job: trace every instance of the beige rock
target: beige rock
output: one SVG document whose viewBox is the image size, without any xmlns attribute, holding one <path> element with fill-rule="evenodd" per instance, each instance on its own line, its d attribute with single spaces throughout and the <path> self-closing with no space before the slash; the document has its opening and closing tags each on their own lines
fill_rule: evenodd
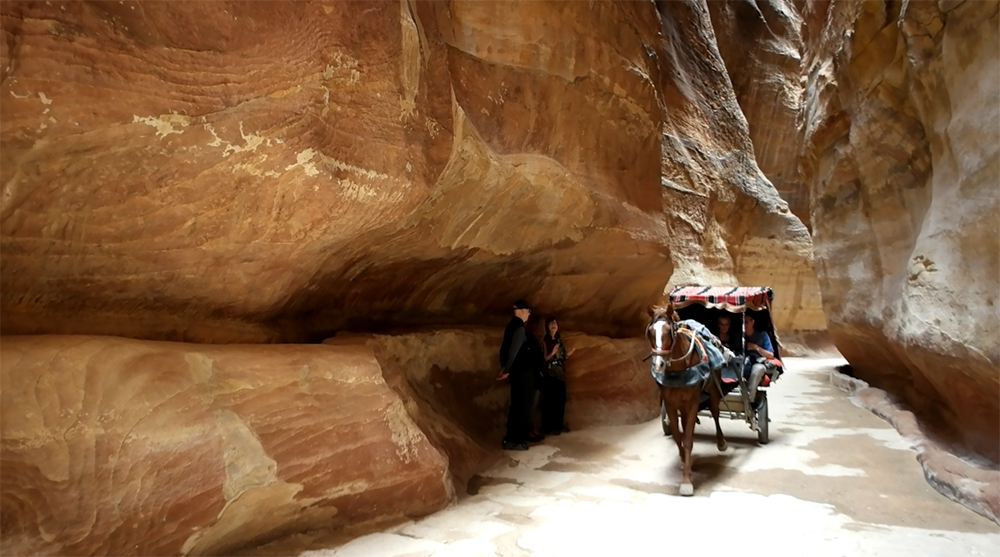
<svg viewBox="0 0 1000 557">
<path fill-rule="evenodd" d="M 804 334 L 826 329 L 812 258 L 812 246 L 809 233 L 756 165 L 747 125 L 716 45 L 708 5 L 703 2 L 660 2 L 665 39 L 662 90 L 665 107 L 662 153 L 663 193 L 674 271 L 668 286 L 694 284 L 772 286 L 775 290 L 774 319 L 779 330 Z"/>
<path fill-rule="evenodd" d="M 799 171 L 797 155 L 800 135 L 797 123 L 802 113 L 803 85 L 802 78 L 803 24 L 798 3 L 781 0 L 759 0 L 752 2 L 707 2 L 717 43 L 741 111 L 746 118 L 757 164 L 792 211 L 805 225 L 809 226 L 809 191 Z"/>
<path fill-rule="evenodd" d="M 987 1 L 958 3 L 935 2 L 806 4 L 806 90 L 801 161 L 804 178 L 813 190 L 812 220 L 817 266 L 830 333 L 859 376 L 904 401 L 933 433 L 997 462 L 1000 458 L 1000 320 L 996 307 L 1000 285 L 1000 153 L 1000 69 L 997 64 L 1000 2 Z"/>
<path fill-rule="evenodd" d="M 107 555 L 223 554 L 241 546 L 311 529 L 330 528 L 366 521 L 427 514 L 446 506 L 454 497 L 445 459 L 411 421 L 402 401 L 386 385 L 372 350 L 364 346 L 207 346 L 87 336 L 4 337 L 0 354 L 3 541 L 5 553 Z"/>
</svg>

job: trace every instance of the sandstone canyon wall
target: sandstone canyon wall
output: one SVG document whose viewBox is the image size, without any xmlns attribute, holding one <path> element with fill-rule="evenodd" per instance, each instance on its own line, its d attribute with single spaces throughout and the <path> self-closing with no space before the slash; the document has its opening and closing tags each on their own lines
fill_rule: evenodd
<svg viewBox="0 0 1000 557">
<path fill-rule="evenodd" d="M 770 284 L 777 289 L 775 317 L 781 330 L 823 330 L 809 234 L 756 165 L 748 129 L 719 52 L 705 2 L 402 2 L 3 2 L 0 50 L 0 304 L 2 367 L 3 538 L 28 552 L 92 554 L 216 553 L 285 533 L 430 512 L 451 501 L 454 487 L 495 457 L 506 399 L 493 360 L 511 300 L 527 296 L 540 311 L 558 313 L 574 355 L 569 368 L 567 421 L 573 427 L 647 420 L 656 413 L 655 390 L 642 363 L 644 308 L 675 283 Z M 247 343 L 322 341 L 331 346 L 253 346 Z M 243 343 L 221 346 L 161 342 Z"/>
<path fill-rule="evenodd" d="M 751 2 L 711 3 L 712 18 L 762 169 L 777 182 L 798 190 L 798 199 L 808 199 L 816 262 L 830 335 L 860 376 L 881 387 L 914 409 L 931 432 L 995 462 L 1000 461 L 1000 317 L 996 300 L 1000 294 L 1000 97 L 998 3 L 994 1 L 839 2 L 759 0 Z"/>
<path fill-rule="evenodd" d="M 786 333 L 826 330 L 815 273 L 810 235 L 756 164 L 749 131 L 717 44 L 709 9 L 703 2 L 660 2 L 666 45 L 663 66 L 669 69 L 663 82 L 664 114 L 662 183 L 674 270 L 670 284 L 772 285 L 776 292 L 773 315 L 779 330 Z"/>
<path fill-rule="evenodd" d="M 529 296 L 543 311 L 558 311 L 567 326 L 593 334 L 632 336 L 641 325 L 644 307 L 660 295 L 668 282 L 774 283 L 785 329 L 824 328 L 813 286 L 809 237 L 756 168 L 744 123 L 718 56 L 704 3 L 639 3 L 374 2 L 348 4 L 318 1 L 285 3 L 4 3 L 0 62 L 3 72 L 2 226 L 2 324 L 5 334 L 93 333 L 203 342 L 317 341 L 338 330 L 367 330 L 440 323 L 502 325 L 511 299 Z"/>
</svg>

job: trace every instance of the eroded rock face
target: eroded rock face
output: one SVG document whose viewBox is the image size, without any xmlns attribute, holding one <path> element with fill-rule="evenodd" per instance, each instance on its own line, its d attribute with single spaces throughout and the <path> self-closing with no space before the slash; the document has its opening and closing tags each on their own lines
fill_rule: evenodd
<svg viewBox="0 0 1000 557">
<path fill-rule="evenodd" d="M 717 48 L 708 6 L 703 2 L 660 2 L 665 38 L 663 95 L 667 110 L 664 115 L 662 180 L 672 259 L 675 266 L 670 285 L 701 284 L 728 285 L 769 285 L 775 288 L 774 320 L 780 332 L 822 331 L 826 328 L 812 258 L 811 240 L 808 232 L 757 166 L 746 123 Z"/>
<path fill-rule="evenodd" d="M 251 542 L 263 542 L 283 534 L 377 519 L 427 514 L 446 505 L 455 497 L 445 459 L 409 417 L 402 401 L 385 383 L 372 350 L 365 346 L 209 346 L 82 336 L 4 337 L 0 361 L 2 464 L 2 531 L 5 552 L 16 554 L 137 555 L 222 554 Z"/>
<path fill-rule="evenodd" d="M 208 341 L 302 339 L 318 331 L 425 322 L 471 322 L 525 294 L 568 311 L 566 318 L 599 316 L 608 331 L 632 320 L 670 277 L 659 196 L 659 110 L 655 85 L 646 74 L 642 37 L 618 31 L 642 22 L 634 6 L 610 4 L 594 12 L 567 5 L 487 3 L 373 3 L 368 6 L 303 1 L 284 5 L 204 3 L 137 7 L 133 4 L 5 4 L 4 9 L 3 173 L 4 330 L 11 332 L 95 332 Z M 525 26 L 514 33 L 494 24 L 501 18 Z M 653 16 L 646 41 L 656 38 Z"/>
<path fill-rule="evenodd" d="M 1000 284 L 1000 147 L 1000 68 L 997 64 L 1000 2 L 811 3 L 806 5 L 807 83 L 804 107 L 802 169 L 813 191 L 812 220 L 818 270 L 831 335 L 860 377 L 902 399 L 921 417 L 922 425 L 995 461 L 1000 461 L 1000 322 L 997 307 Z"/>
<path fill-rule="evenodd" d="M 416 2 L 353 4 L 313 1 L 276 6 L 265 3 L 3 3 L 2 70 L 2 304 L 4 333 L 85 333 L 206 342 L 318 341 L 333 332 L 443 323 L 502 325 L 511 300 L 528 296 L 540 309 L 560 312 L 564 323 L 592 334 L 632 337 L 642 327 L 644 310 L 670 283 L 735 282 L 776 286 L 783 328 L 823 329 L 817 297 L 783 295 L 810 287 L 809 238 L 755 167 L 747 133 L 715 50 L 705 4 L 600 3 Z M 693 192 L 685 195 L 661 184 L 661 175 Z M 718 153 L 744 161 L 735 167 Z"/>
<path fill-rule="evenodd" d="M 736 97 L 749 125 L 756 162 L 791 210 L 805 225 L 809 225 L 809 191 L 798 168 L 799 132 L 798 122 L 801 115 L 804 83 L 802 77 L 803 23 L 798 2 L 783 0 L 757 0 L 753 1 L 708 2 L 715 37 Z"/>
<path fill-rule="evenodd" d="M 676 283 L 769 284 L 778 292 L 774 316 L 780 330 L 823 330 L 808 233 L 757 167 L 748 130 L 717 49 L 705 2 L 406 2 L 158 3 L 3 2 L 0 89 L 0 311 L 4 334 L 80 333 L 205 342 L 318 341 L 344 330 L 370 333 L 325 347 L 198 347 L 97 337 L 4 337 L 3 534 L 31 553 L 42 538 L 54 552 L 99 554 L 212 553 L 293 530 L 430 511 L 450 500 L 452 487 L 493 457 L 504 419 L 505 387 L 493 381 L 499 333 L 513 299 L 527 296 L 541 313 L 558 313 L 570 350 L 567 423 L 572 428 L 647 420 L 656 413 L 656 389 L 642 360 L 649 348 L 638 337 L 647 306 Z M 426 333 L 370 334 L 427 325 L 476 327 Z M 387 467 L 373 472 L 357 469 L 373 459 Z"/>
</svg>

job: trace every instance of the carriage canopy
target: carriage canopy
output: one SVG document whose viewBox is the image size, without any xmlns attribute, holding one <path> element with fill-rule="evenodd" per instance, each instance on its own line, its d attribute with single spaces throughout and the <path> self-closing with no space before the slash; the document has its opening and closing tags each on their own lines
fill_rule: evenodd
<svg viewBox="0 0 1000 557">
<path fill-rule="evenodd" d="M 684 286 L 673 288 L 669 297 L 675 308 L 680 309 L 695 304 L 715 309 L 724 309 L 731 312 L 738 313 L 744 312 L 748 309 L 755 311 L 769 309 L 770 303 L 773 298 L 773 290 L 769 287 L 740 287 Z"/>
</svg>

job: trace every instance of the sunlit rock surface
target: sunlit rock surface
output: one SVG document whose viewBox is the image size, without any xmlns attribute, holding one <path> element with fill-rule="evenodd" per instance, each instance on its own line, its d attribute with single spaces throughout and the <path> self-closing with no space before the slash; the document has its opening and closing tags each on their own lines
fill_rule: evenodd
<svg viewBox="0 0 1000 557">
<path fill-rule="evenodd" d="M 741 109 L 746 118 L 757 164 L 789 206 L 790 210 L 805 223 L 809 224 L 809 193 L 798 168 L 799 134 L 798 123 L 802 111 L 803 87 L 802 71 L 803 23 L 800 12 L 802 3 L 788 0 L 754 0 L 756 1 L 707 2 L 718 47 Z"/>
<path fill-rule="evenodd" d="M 88 336 L 4 337 L 0 362 L 0 421 L 2 535 L 5 555 L 191 555 L 218 554 L 294 532 L 396 517 L 424 515 L 444 507 L 455 498 L 445 459 L 409 417 L 401 399 L 386 385 L 372 350 L 364 346 L 209 346 Z"/>
<path fill-rule="evenodd" d="M 1000 112 L 1000 22 L 998 1 L 968 2 L 810 3 L 804 13 L 807 81 L 804 103 L 802 169 L 813 192 L 812 222 L 817 265 L 830 333 L 858 375 L 907 403 L 931 432 L 1000 462 L 1000 318 L 997 305 L 1000 292 Z"/>
<path fill-rule="evenodd" d="M 775 287 L 774 319 L 780 331 L 821 331 L 826 328 L 815 274 L 810 234 L 756 165 L 747 126 L 715 42 L 709 10 L 704 2 L 660 2 L 665 40 L 662 93 L 667 110 L 664 115 L 662 184 L 674 271 L 670 284 L 765 285 Z"/>
</svg>

